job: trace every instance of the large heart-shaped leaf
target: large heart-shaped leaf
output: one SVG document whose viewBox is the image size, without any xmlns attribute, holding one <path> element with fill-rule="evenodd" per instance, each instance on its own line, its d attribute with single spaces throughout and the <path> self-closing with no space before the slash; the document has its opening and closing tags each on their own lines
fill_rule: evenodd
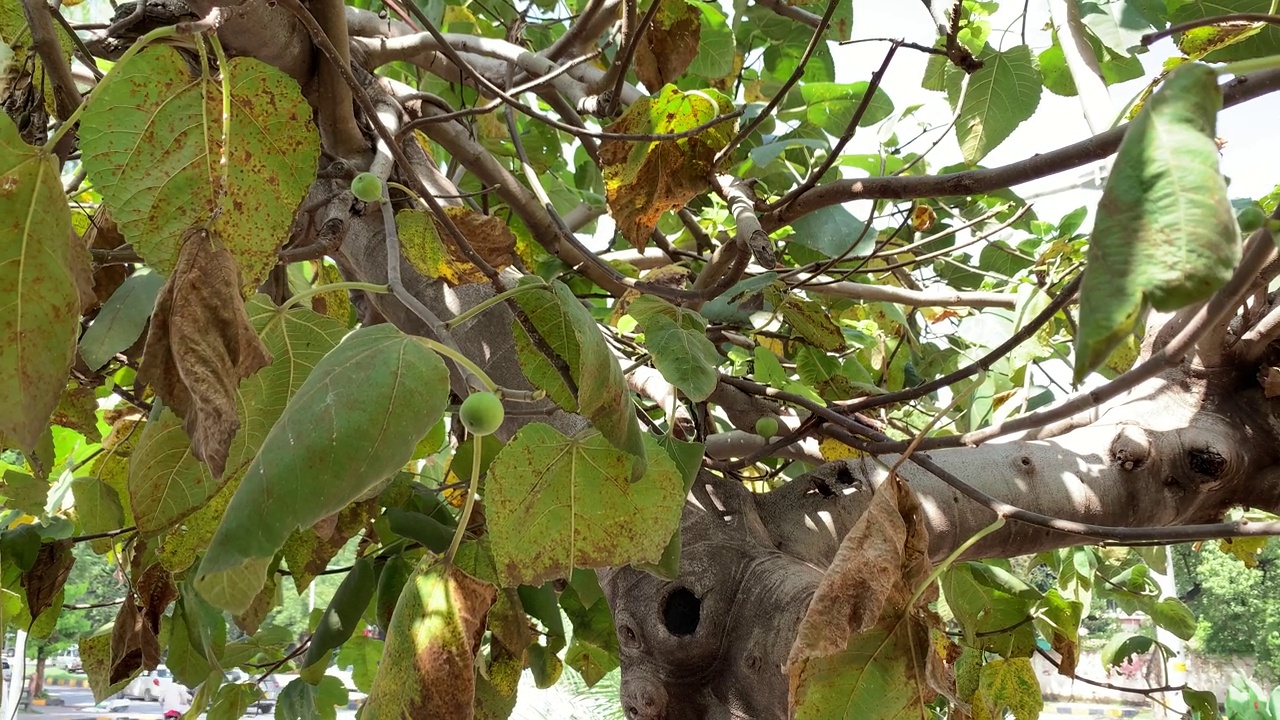
<svg viewBox="0 0 1280 720">
<path fill-rule="evenodd" d="M 72 271 L 73 263 L 87 263 L 83 247 L 73 248 L 74 235 L 55 157 L 25 144 L 12 120 L 5 116 L 0 117 L 0 397 L 6 398 L 6 408 L 0 415 L 0 444 L 7 442 L 29 454 L 33 452 L 62 394 L 74 353 L 80 305 Z M 54 458 L 41 458 L 50 464 Z"/>
<path fill-rule="evenodd" d="M 191 455 L 189 438 L 175 414 L 165 411 L 145 427 L 131 461 L 129 483 L 131 502 L 137 525 L 145 533 L 163 532 L 205 505 L 225 483 L 243 473 L 289 401 L 322 357 L 336 346 L 346 330 L 342 323 L 303 307 L 278 308 L 264 296 L 257 296 L 247 304 L 250 324 L 273 359 L 273 363 L 241 382 L 237 393 L 236 406 L 240 428 L 230 446 L 226 471 L 221 479 L 214 478 L 208 467 Z M 213 529 L 202 537 L 207 542 Z"/>
<path fill-rule="evenodd" d="M 231 105 L 228 183 L 222 188 L 222 83 L 217 77 L 199 75 L 173 48 L 162 46 L 149 48 L 116 67 L 94 93 L 81 118 L 80 140 L 86 171 L 105 200 L 125 237 L 150 266 L 167 275 L 176 265 L 181 237 L 186 228 L 212 221 L 210 229 L 221 236 L 240 266 L 246 288 L 256 287 L 276 261 L 277 248 L 287 239 L 294 211 L 315 177 L 320 140 L 311 119 L 312 113 L 296 82 L 280 71 L 252 58 L 234 57 L 223 70 L 230 75 Z"/>
<path fill-rule="evenodd" d="M 569 438 L 547 425 L 534 422 L 522 428 L 490 464 L 486 498 L 491 541 L 498 570 L 506 583 L 537 585 L 544 580 L 568 576 L 574 567 L 613 566 L 640 562 L 657 563 L 679 521 L 684 495 L 681 473 L 653 439 L 647 437 L 649 465 L 643 479 L 631 484 L 632 457 L 616 448 L 595 431 Z"/>
<path fill-rule="evenodd" d="M 1024 121 L 1031 117 L 1038 106 L 1042 87 L 1042 77 L 1027 46 L 1021 45 L 1005 51 L 987 51 L 978 56 L 984 65 L 969 76 L 968 87 L 961 102 L 958 93 L 958 86 L 948 85 L 948 93 L 953 106 L 960 101 L 956 126 L 956 132 L 966 163 L 975 164 L 1001 143 Z"/>
<path fill-rule="evenodd" d="M 230 503 L 199 570 L 196 584 L 201 593 L 218 607 L 238 613 L 245 610 L 264 585 L 266 568 L 294 529 L 306 527 L 342 509 L 394 474 L 411 458 L 416 445 L 443 416 L 449 393 L 449 373 L 442 360 L 422 343 L 389 325 L 378 325 L 357 330 L 319 362 L 270 431 Z"/>
</svg>

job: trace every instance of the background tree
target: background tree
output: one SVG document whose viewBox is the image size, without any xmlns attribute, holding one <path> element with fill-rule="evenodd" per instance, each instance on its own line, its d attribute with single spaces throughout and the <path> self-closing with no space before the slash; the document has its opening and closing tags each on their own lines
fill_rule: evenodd
<svg viewBox="0 0 1280 720">
<path fill-rule="evenodd" d="M 996 2 L 927 3 L 901 19 L 939 33 L 932 44 L 883 39 L 883 62 L 860 82 L 836 83 L 832 43 L 853 37 L 853 2 L 711 4 L 694 0 L 352 5 L 321 0 L 125 4 L 79 28 L 41 0 L 0 0 L 0 36 L 11 53 L 0 128 L 0 431 L 5 447 L 0 554 L 5 624 L 35 629 L 57 622 L 79 543 L 113 559 L 129 583 L 113 626 L 79 641 L 95 693 L 103 697 L 161 658 L 205 705 L 233 716 L 257 695 L 253 683 L 225 684 L 222 668 L 301 671 L 277 703 L 279 717 L 331 716 L 347 692 L 325 669 L 335 657 L 370 694 L 363 718 L 508 716 L 522 669 L 545 687 L 569 666 L 590 685 L 621 664 L 621 704 L 629 718 L 817 717 L 1037 715 L 1041 701 L 1029 658 L 1038 649 L 1073 675 L 1081 620 L 1097 597 L 1149 614 L 1157 625 L 1189 638 L 1195 618 L 1152 579 L 1153 542 L 1280 535 L 1280 524 L 1227 518 L 1234 507 L 1280 508 L 1275 391 L 1276 196 L 1232 199 L 1218 166 L 1217 113 L 1280 88 L 1275 3 L 1251 0 L 1227 17 L 1203 2 L 1050 2 L 1050 44 L 992 30 Z M 1094 137 L 1000 167 L 980 163 L 1037 109 L 1044 92 L 1079 95 Z M 1115 155 L 1090 232 L 1083 212 L 1041 219 L 1011 187 Z M 896 57 L 928 53 L 924 86 L 950 105 L 952 122 L 932 127 L 880 85 Z M 323 572 L 346 574 L 304 643 L 263 618 Z M 1147 73 L 1149 88 L 1112 129 L 1105 85 Z M 1054 401 L 1064 359 L 1094 389 Z M 1137 56 L 1171 35 L 1179 57 L 1148 71 Z M 1203 717 L 1217 713 L 1212 695 L 1172 686 Z M 953 137 L 964 163 L 939 168 L 930 153 Z M 1155 646 L 1140 636 L 1119 638 L 1110 662 Z M 851 149 L 875 127 L 874 152 Z M 329 567 L 350 542 L 352 562 Z"/>
</svg>

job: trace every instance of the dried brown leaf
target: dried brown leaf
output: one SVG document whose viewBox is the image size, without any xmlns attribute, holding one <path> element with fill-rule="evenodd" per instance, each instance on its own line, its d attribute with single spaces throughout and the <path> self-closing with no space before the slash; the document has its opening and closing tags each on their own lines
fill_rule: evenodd
<svg viewBox="0 0 1280 720">
<path fill-rule="evenodd" d="M 111 666 L 108 683 L 114 684 L 130 677 L 139 669 L 154 669 L 161 661 L 158 635 L 162 616 L 167 608 L 179 595 L 170 573 L 158 563 L 151 564 L 139 574 L 135 562 L 133 567 L 136 579 L 135 588 L 124 601 L 113 626 L 111 640 Z"/>
<path fill-rule="evenodd" d="M 90 225 L 84 236 L 84 245 L 91 249 L 102 250 L 113 250 L 123 247 L 127 243 L 106 207 L 102 207 L 91 219 Z M 92 271 L 93 290 L 96 297 L 96 304 L 101 305 L 113 294 L 130 275 L 127 265 L 121 264 L 96 266 Z"/>
<path fill-rule="evenodd" d="M 638 77 L 651 92 L 655 92 L 668 83 L 674 83 L 682 75 L 698 54 L 701 26 L 701 11 L 683 0 L 653 0 L 661 3 L 649 29 L 640 39 L 635 58 L 635 70 Z"/>
<path fill-rule="evenodd" d="M 25 589 L 29 614 L 32 619 L 38 618 L 42 612 L 52 605 L 58 593 L 63 587 L 74 563 L 71 540 L 67 539 L 42 544 L 31 569 L 23 573 L 22 584 Z"/>
<path fill-rule="evenodd" d="M 909 487 L 895 476 L 877 488 L 868 508 L 843 540 L 801 623 L 788 664 L 794 666 L 810 658 L 832 655 L 845 649 L 851 636 L 869 630 L 885 615 L 903 613 L 915 589 L 929 573 L 928 540 L 920 504 Z"/>
<path fill-rule="evenodd" d="M 202 228 L 187 231 L 174 272 L 159 293 L 138 378 L 152 385 L 157 395 L 182 419 L 195 456 L 206 463 L 215 477 L 220 477 L 225 469 L 229 447 L 240 425 L 236 411 L 236 390 L 240 381 L 272 361 L 250 323 L 240 294 L 241 280 L 237 262 L 215 235 Z"/>
</svg>

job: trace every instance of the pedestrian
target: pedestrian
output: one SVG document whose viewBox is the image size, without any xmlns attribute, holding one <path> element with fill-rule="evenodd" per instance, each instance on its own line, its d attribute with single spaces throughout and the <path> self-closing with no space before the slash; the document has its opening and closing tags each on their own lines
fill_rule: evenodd
<svg viewBox="0 0 1280 720">
<path fill-rule="evenodd" d="M 188 694 L 185 688 L 176 682 L 171 682 L 162 689 L 160 697 L 161 707 L 165 720 L 180 718 L 187 708 Z"/>
</svg>

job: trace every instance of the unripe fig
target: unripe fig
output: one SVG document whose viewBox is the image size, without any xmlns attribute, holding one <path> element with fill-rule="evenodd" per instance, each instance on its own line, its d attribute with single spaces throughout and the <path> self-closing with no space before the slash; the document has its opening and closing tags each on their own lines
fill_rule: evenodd
<svg viewBox="0 0 1280 720">
<path fill-rule="evenodd" d="M 351 184 L 351 190 L 354 196 L 361 201 L 369 203 L 378 201 L 382 196 L 382 181 L 377 175 L 367 172 L 362 172 L 355 177 Z"/>
<path fill-rule="evenodd" d="M 503 421 L 504 411 L 501 401 L 495 394 L 488 392 L 476 392 L 471 394 L 464 400 L 459 409 L 458 416 L 465 428 L 472 434 L 478 436 L 484 436 L 489 435 L 496 431 Z"/>
<path fill-rule="evenodd" d="M 769 416 L 762 416 L 755 422 L 755 431 L 757 435 L 767 438 L 773 437 L 777 435 L 779 428 L 779 424 L 776 418 Z"/>
</svg>

